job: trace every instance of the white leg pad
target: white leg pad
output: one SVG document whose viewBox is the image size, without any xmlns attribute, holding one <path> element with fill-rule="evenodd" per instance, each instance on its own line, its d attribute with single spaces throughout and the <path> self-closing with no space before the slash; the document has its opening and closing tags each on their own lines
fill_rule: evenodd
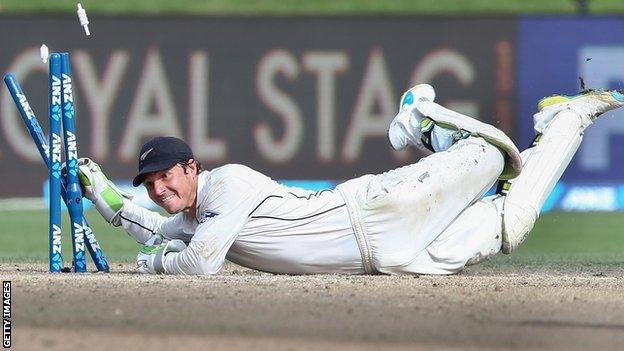
<svg viewBox="0 0 624 351">
<path fill-rule="evenodd" d="M 468 132 L 472 135 L 484 138 L 489 143 L 501 149 L 505 154 L 505 167 L 501 175 L 500 179 L 512 179 L 518 175 L 522 168 L 522 162 L 519 151 L 514 143 L 505 133 L 491 125 L 487 124 L 475 119 L 448 109 L 434 102 L 428 101 L 422 101 L 415 104 L 415 109 L 420 115 L 428 117 L 434 121 L 437 127 L 463 132 Z"/>
<path fill-rule="evenodd" d="M 504 203 L 503 228 L 503 244 L 502 251 L 508 254 L 522 243 L 527 237 L 539 215 L 542 206 L 578 149 L 582 140 L 582 134 L 586 124 L 578 113 L 570 110 L 565 110 L 558 113 L 548 125 L 535 146 L 522 153 L 526 157 L 521 174 L 512 181 Z"/>
</svg>

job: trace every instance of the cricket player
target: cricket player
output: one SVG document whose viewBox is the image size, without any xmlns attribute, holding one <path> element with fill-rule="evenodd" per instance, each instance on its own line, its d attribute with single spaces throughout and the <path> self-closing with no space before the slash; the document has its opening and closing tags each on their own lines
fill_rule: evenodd
<svg viewBox="0 0 624 351">
<path fill-rule="evenodd" d="M 388 137 L 393 148 L 399 150 L 409 146 L 432 150 L 433 154 L 415 163 L 380 174 L 364 176 L 344 182 L 333 189 L 314 192 L 282 185 L 244 165 L 230 164 L 208 171 L 203 169 L 186 143 L 174 137 L 157 137 L 147 142 L 140 151 L 134 186 L 144 185 L 151 199 L 173 216 L 165 217 L 134 204 L 130 197 L 109 181 L 96 163 L 83 158 L 80 168 L 85 194 L 110 224 L 123 227 L 137 242 L 146 244 L 137 256 L 137 271 L 141 273 L 205 275 L 218 273 L 226 259 L 246 267 L 268 272 L 292 274 L 336 273 L 353 274 L 454 274 L 468 265 L 480 262 L 501 251 L 508 254 L 521 244 L 533 227 L 542 205 L 579 147 L 585 129 L 602 113 L 623 106 L 624 96 L 616 91 L 587 91 L 575 96 L 554 95 L 541 100 L 533 120 L 537 136 L 533 145 L 521 153 L 504 133 L 492 126 L 445 108 L 435 102 L 435 91 L 430 85 L 420 84 L 407 91 L 401 98 L 399 112 L 389 126 Z M 500 194 L 482 197 L 499 180 L 503 181 Z"/>
</svg>

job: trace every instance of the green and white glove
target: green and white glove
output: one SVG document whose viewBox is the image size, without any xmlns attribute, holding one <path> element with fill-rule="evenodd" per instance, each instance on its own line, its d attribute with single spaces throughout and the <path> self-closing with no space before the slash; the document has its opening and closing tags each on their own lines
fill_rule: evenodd
<svg viewBox="0 0 624 351">
<path fill-rule="evenodd" d="M 160 274 L 165 273 L 163 262 L 165 256 L 170 253 L 183 251 L 187 246 L 182 240 L 174 239 L 158 245 L 145 245 L 139 252 L 137 256 L 137 265 L 136 272 L 143 274 Z"/>
<path fill-rule="evenodd" d="M 121 225 L 121 220 L 119 216 L 123 208 L 124 203 L 124 199 L 132 200 L 132 195 L 119 189 L 115 184 L 110 181 L 102 171 L 98 164 L 88 158 L 81 158 L 78 160 L 79 168 L 79 179 L 83 189 L 83 195 L 94 203 L 97 210 L 104 218 L 108 222 L 115 226 Z"/>
</svg>

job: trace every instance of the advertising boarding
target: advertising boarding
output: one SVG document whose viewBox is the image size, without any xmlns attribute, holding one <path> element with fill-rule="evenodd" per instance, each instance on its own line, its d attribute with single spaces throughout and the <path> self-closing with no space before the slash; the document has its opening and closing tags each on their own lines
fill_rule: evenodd
<svg viewBox="0 0 624 351">
<path fill-rule="evenodd" d="M 431 82 L 436 88 L 439 103 L 494 124 L 513 135 L 515 103 L 514 63 L 516 26 L 514 19 L 364 18 L 97 18 L 90 18 L 91 37 L 86 37 L 73 16 L 65 18 L 0 18 L 0 67 L 3 73 L 13 72 L 19 80 L 39 121 L 47 133 L 47 66 L 40 60 L 39 47 L 45 43 L 51 52 L 66 51 L 71 54 L 79 157 L 93 157 L 114 180 L 130 180 L 136 171 L 138 152 L 142 144 L 154 136 L 171 135 L 187 140 L 204 167 L 210 169 L 228 163 L 243 163 L 276 179 L 344 180 L 368 173 L 378 173 L 416 161 L 423 155 L 413 151 L 396 152 L 391 149 L 386 137 L 388 124 L 397 112 L 399 99 L 404 91 L 417 82 Z M 0 88 L 0 173 L 8 182 L 0 182 L 0 198 L 41 196 L 41 186 L 47 174 L 39 155 L 5 87 Z"/>
<path fill-rule="evenodd" d="M 581 83 L 585 88 L 624 89 L 624 20 L 620 18 L 572 18 L 538 17 L 521 19 L 518 29 L 518 114 L 519 138 L 522 146 L 528 145 L 534 136 L 531 117 L 540 98 L 556 92 L 573 94 L 581 90 Z M 604 115 L 584 133 L 584 139 L 577 154 L 545 207 L 567 210 L 614 210 L 624 208 L 624 157 L 624 110 L 620 109 Z"/>
</svg>

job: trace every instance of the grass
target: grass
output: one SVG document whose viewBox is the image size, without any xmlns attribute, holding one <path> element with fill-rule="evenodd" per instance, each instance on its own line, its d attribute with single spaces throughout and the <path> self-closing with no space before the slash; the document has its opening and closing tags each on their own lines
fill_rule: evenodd
<svg viewBox="0 0 624 351">
<path fill-rule="evenodd" d="M 624 213 L 610 213 L 596 212 L 576 213 L 554 212 L 541 216 L 527 240 L 511 255 L 497 255 L 493 261 L 494 264 L 528 265 L 593 265 L 615 265 L 624 263 L 624 237 L 621 232 L 624 225 Z"/>
<path fill-rule="evenodd" d="M 40 211 L 14 211 L 0 212 L 0 222 L 3 228 L 0 238 L 0 262 L 47 262 L 48 253 L 48 213 L 45 209 Z M 86 215 L 91 226 L 104 252 L 110 261 L 132 262 L 141 246 L 122 229 L 114 227 L 105 222 L 96 211 L 88 211 Z M 69 222 L 66 211 L 63 215 L 63 231 L 62 254 L 65 265 L 69 265 L 72 256 L 71 251 L 71 244 L 69 232 Z"/>
<path fill-rule="evenodd" d="M 493 263 L 514 264 L 540 263 L 551 264 L 620 264 L 624 262 L 624 236 L 622 232 L 624 221 L 624 213 L 549 213 L 541 217 L 527 241 L 512 255 L 507 256 L 499 255 Z M 0 221 L 2 228 L 0 235 L 0 262 L 47 262 L 47 211 L 18 211 L 14 212 L 0 212 Z M 121 229 L 110 226 L 94 211 L 88 211 L 87 216 L 94 231 L 109 260 L 117 262 L 132 262 L 141 246 L 137 243 Z M 67 265 L 71 257 L 69 235 L 64 235 L 63 246 L 63 256 Z M 63 215 L 63 228 L 68 228 L 67 216 Z"/>
<path fill-rule="evenodd" d="M 122 14 L 145 15 L 163 15 L 172 14 L 195 15 L 401 15 L 450 15 L 455 16 L 482 15 L 555 14 L 573 14 L 577 12 L 577 0 L 504 0 L 390 0 L 386 1 L 372 0 L 197 0 L 172 1 L 168 0 L 106 0 L 81 0 L 83 7 L 91 14 L 100 14 L 117 15 Z M 76 7 L 76 0 L 0 0 L 0 13 L 13 14 L 39 14 L 54 13 L 73 14 Z M 589 12 L 593 14 L 624 13 L 624 2 L 620 0 L 588 0 Z"/>
<path fill-rule="evenodd" d="M 602 212 L 594 213 L 552 213 L 542 216 L 536 224 L 534 231 L 517 253 L 533 253 L 566 254 L 573 253 L 596 254 L 624 254 L 624 237 L 621 232 L 624 225 L 624 213 L 606 213 Z"/>
</svg>

